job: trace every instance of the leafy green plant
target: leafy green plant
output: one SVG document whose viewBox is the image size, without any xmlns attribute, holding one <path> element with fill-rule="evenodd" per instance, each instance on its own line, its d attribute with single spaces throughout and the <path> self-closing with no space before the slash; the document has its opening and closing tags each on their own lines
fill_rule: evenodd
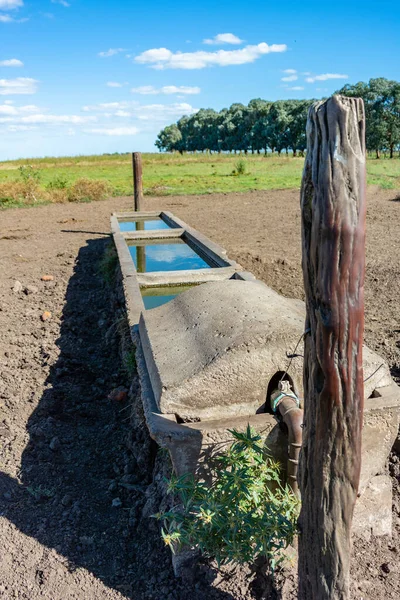
<svg viewBox="0 0 400 600">
<path fill-rule="evenodd" d="M 168 493 L 177 494 L 181 502 L 168 511 L 153 516 L 163 521 L 162 536 L 164 542 L 174 552 L 184 546 L 198 549 L 207 557 L 215 558 L 219 564 L 232 562 L 237 563 L 253 562 L 258 556 L 268 557 L 272 569 L 283 560 L 283 551 L 292 541 L 296 533 L 299 502 L 291 490 L 281 484 L 279 464 L 271 458 L 259 435 L 248 426 L 246 433 L 231 430 L 234 440 L 230 448 L 219 455 L 211 465 L 212 484 L 196 481 L 191 474 L 181 477 L 172 476 L 168 486 Z"/>
<path fill-rule="evenodd" d="M 68 179 L 62 176 L 62 175 L 58 175 L 48 183 L 46 187 L 49 190 L 63 190 L 67 188 L 68 186 Z"/>
<path fill-rule="evenodd" d="M 23 198 L 29 201 L 34 200 L 32 201 L 37 202 L 40 197 L 40 189 L 39 184 L 41 177 L 40 171 L 36 169 L 29 165 L 23 165 L 18 168 L 21 180 L 18 187 L 18 182 L 15 184 L 19 194 Z"/>
<path fill-rule="evenodd" d="M 18 169 L 20 176 L 20 177 L 25 184 L 30 182 L 34 182 L 36 184 L 40 183 L 41 175 L 38 169 L 36 169 L 30 165 L 23 165 L 18 168 Z"/>
<path fill-rule="evenodd" d="M 124 355 L 124 367 L 129 377 L 133 377 L 134 374 L 136 370 L 136 362 L 135 349 L 132 349 Z"/>
<path fill-rule="evenodd" d="M 114 244 L 108 243 L 106 247 L 103 255 L 100 262 L 100 272 L 107 284 L 110 285 L 114 282 L 116 268 L 118 263 L 118 258 L 116 250 Z"/>
<path fill-rule="evenodd" d="M 235 167 L 232 171 L 232 175 L 234 175 L 239 176 L 244 175 L 247 173 L 246 168 L 246 163 L 242 158 L 235 163 Z"/>
</svg>

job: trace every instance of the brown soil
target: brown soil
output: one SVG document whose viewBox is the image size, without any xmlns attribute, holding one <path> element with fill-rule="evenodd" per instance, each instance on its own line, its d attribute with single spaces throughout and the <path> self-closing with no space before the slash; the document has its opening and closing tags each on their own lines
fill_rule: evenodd
<svg viewBox="0 0 400 600">
<path fill-rule="evenodd" d="M 122 311 L 115 296 L 105 283 L 100 265 L 108 239 L 110 212 L 131 207 L 133 198 L 120 198 L 99 203 L 56 205 L 0 212 L 0 599 L 92 600 L 119 599 L 233 600 L 270 598 L 295 599 L 295 573 L 279 573 L 275 584 L 248 568 L 238 569 L 234 575 L 209 571 L 190 584 L 174 580 L 168 552 L 162 547 L 156 521 L 143 517 L 145 504 L 155 499 L 156 488 L 131 452 L 128 401 L 124 401 L 125 394 L 116 393 L 109 399 L 110 392 L 121 386 L 129 386 L 131 378 L 121 363 L 116 318 Z M 168 198 L 146 198 L 144 209 L 169 209 L 226 248 L 230 256 L 283 295 L 303 297 L 300 263 L 300 215 L 298 190 L 238 194 Z M 368 202 L 367 278 L 366 283 L 366 342 L 389 361 L 394 377 L 400 380 L 400 328 L 399 317 L 400 277 L 400 203 L 393 201 L 395 194 L 370 188 Z M 394 454 L 389 466 L 395 490 L 393 510 L 394 539 L 356 540 L 353 547 L 353 599 L 393 600 L 400 598 L 400 460 Z M 136 433 L 135 443 L 150 449 L 144 432 Z M 53 275 L 53 281 L 41 281 L 41 275 Z"/>
</svg>

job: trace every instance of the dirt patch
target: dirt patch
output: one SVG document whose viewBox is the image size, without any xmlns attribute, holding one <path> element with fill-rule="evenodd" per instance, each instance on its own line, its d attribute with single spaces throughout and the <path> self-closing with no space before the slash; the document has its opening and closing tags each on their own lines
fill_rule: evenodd
<svg viewBox="0 0 400 600">
<path fill-rule="evenodd" d="M 116 209 L 126 210 L 132 206 L 132 197 L 89 204 L 53 205 L 1 212 L 0 234 L 0 539 L 0 598 L 64 600 L 142 599 L 167 600 L 295 598 L 295 573 L 279 574 L 273 591 L 270 579 L 246 567 L 233 574 L 207 571 L 196 581 L 185 585 L 174 579 L 168 551 L 162 546 L 156 521 L 141 517 L 146 503 L 157 502 L 157 485 L 148 485 L 153 473 L 145 473 L 132 452 L 132 433 L 128 424 L 129 402 L 123 394 L 108 395 L 117 388 L 128 388 L 132 380 L 121 360 L 118 339 L 121 307 L 104 280 L 100 262 L 109 241 L 109 214 Z M 227 249 L 230 256 L 285 296 L 302 298 L 299 192 L 295 190 L 241 194 L 145 199 L 144 209 L 169 209 Z M 400 206 L 393 193 L 369 189 L 367 223 L 366 342 L 389 361 L 394 377 L 400 378 L 400 324 L 398 319 L 400 290 Z M 353 598 L 378 600 L 399 598 L 400 462 L 394 455 L 389 467 L 396 491 L 393 509 L 394 539 L 356 540 L 353 555 Z M 147 444 L 145 433 L 136 432 L 135 444 Z M 53 281 L 41 281 L 42 275 L 53 275 Z M 41 318 L 46 311 L 52 314 L 45 321 Z"/>
</svg>

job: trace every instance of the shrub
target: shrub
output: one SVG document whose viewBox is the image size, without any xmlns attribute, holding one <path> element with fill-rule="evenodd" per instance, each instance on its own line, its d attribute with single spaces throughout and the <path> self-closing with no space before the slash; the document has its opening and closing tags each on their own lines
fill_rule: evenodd
<svg viewBox="0 0 400 600">
<path fill-rule="evenodd" d="M 178 478 L 173 476 L 168 485 L 168 493 L 177 493 L 182 503 L 155 517 L 163 520 L 162 537 L 165 543 L 174 552 L 182 546 L 188 546 L 199 550 L 207 557 L 215 558 L 219 564 L 231 562 L 239 563 L 252 562 L 259 556 L 268 557 L 272 570 L 283 558 L 283 550 L 291 543 L 296 532 L 299 502 L 290 489 L 281 485 L 279 467 L 262 444 L 261 437 L 248 427 L 244 434 L 233 430 L 234 444 L 217 458 L 212 468 L 212 484 L 196 481 L 191 474 Z"/>
<path fill-rule="evenodd" d="M 64 177 L 60 175 L 56 177 L 47 184 L 46 188 L 49 190 L 63 190 L 67 188 L 68 184 L 68 180 Z"/>
<path fill-rule="evenodd" d="M 46 199 L 49 199 L 51 202 L 56 203 L 65 203 L 69 201 L 68 191 L 67 187 L 66 189 L 55 189 L 47 190 L 46 195 Z"/>
<path fill-rule="evenodd" d="M 30 182 L 34 182 L 37 184 L 40 182 L 41 176 L 40 172 L 36 169 L 29 165 L 25 165 L 27 166 L 20 166 L 18 169 L 21 178 L 24 183 Z"/>
<path fill-rule="evenodd" d="M 23 197 L 24 186 L 23 182 L 12 181 L 8 182 L 0 182 L 0 202 L 6 202 L 17 201 Z"/>
<path fill-rule="evenodd" d="M 242 175 L 246 174 L 246 163 L 242 158 L 235 163 L 235 171 L 237 175 Z"/>
<path fill-rule="evenodd" d="M 22 201 L 25 203 L 34 202 L 43 199 L 43 194 L 41 189 L 34 179 L 29 179 L 22 181 L 13 181 L 0 183 L 0 202 L 15 202 Z"/>
<path fill-rule="evenodd" d="M 88 202 L 106 199 L 111 195 L 111 187 L 109 183 L 103 180 L 93 180 L 85 178 L 80 178 L 68 189 L 68 200 L 72 202 Z"/>
</svg>

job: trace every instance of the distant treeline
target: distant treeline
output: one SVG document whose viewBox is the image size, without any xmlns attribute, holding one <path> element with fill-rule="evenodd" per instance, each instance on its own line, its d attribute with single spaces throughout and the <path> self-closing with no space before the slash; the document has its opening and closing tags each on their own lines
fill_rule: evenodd
<svg viewBox="0 0 400 600">
<path fill-rule="evenodd" d="M 278 153 L 291 151 L 294 156 L 306 150 L 306 124 L 308 109 L 315 100 L 281 100 L 273 102 L 260 99 L 252 99 L 247 106 L 237 103 L 218 112 L 212 109 L 202 109 L 190 116 L 184 116 L 175 124 L 167 126 L 159 133 L 155 144 L 160 151 L 196 152 L 194 151 L 260 153 L 269 151 Z M 336 93 L 354 97 L 360 97 L 364 100 L 366 112 L 366 142 L 368 151 L 376 152 L 377 158 L 383 150 L 393 157 L 394 151 L 400 149 L 400 83 L 382 78 L 377 78 L 365 83 L 361 82 L 354 85 L 346 85 Z"/>
</svg>

